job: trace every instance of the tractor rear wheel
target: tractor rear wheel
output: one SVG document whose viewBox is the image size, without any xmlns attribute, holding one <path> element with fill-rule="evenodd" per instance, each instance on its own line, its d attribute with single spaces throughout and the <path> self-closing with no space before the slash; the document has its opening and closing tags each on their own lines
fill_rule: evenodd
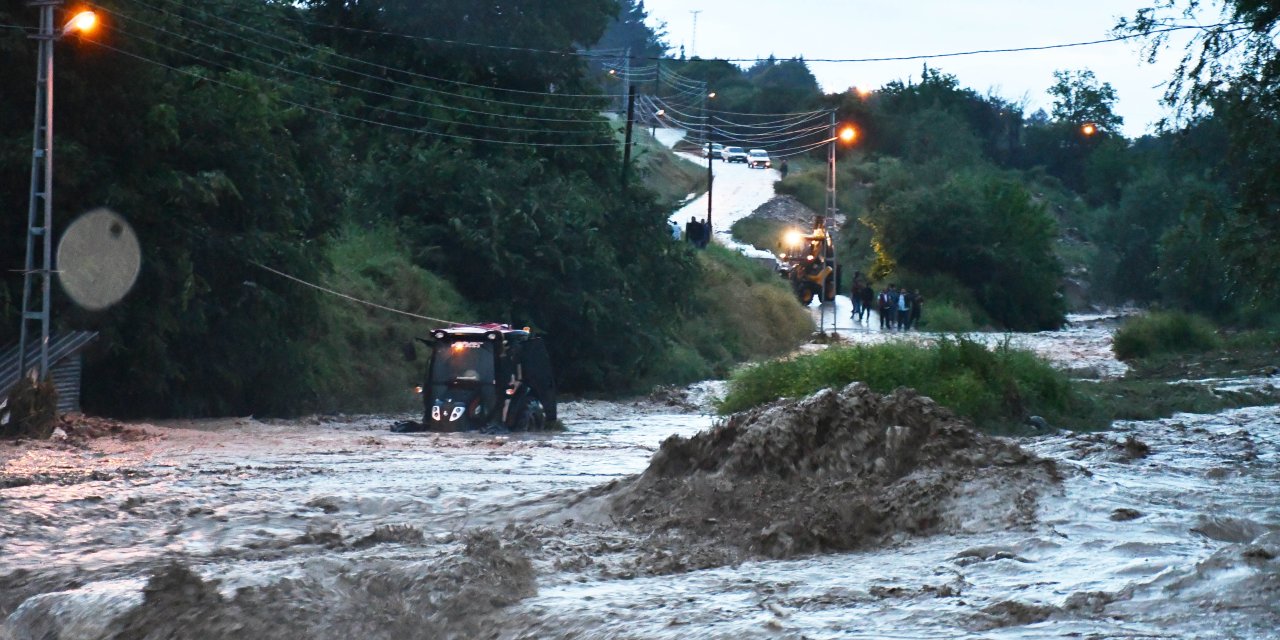
<svg viewBox="0 0 1280 640">
<path fill-rule="evenodd" d="M 535 398 L 530 398 L 521 410 L 512 427 L 514 431 L 543 431 L 546 427 L 546 415 L 545 410 L 540 401 Z"/>
</svg>

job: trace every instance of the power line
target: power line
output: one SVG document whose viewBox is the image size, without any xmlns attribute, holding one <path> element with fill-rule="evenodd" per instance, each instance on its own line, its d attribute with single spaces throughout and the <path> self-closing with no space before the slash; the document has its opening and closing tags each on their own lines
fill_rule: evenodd
<svg viewBox="0 0 1280 640">
<path fill-rule="evenodd" d="M 459 135 L 408 127 L 376 121 L 326 109 L 274 96 L 268 96 L 272 99 L 287 105 L 318 113 L 371 125 L 423 135 L 475 142 L 542 148 L 564 148 L 613 147 L 617 146 L 617 142 L 597 143 L 545 143 L 522 141 L 498 140 Z M 120 49 L 85 36 L 86 41 L 119 54 L 195 78 L 224 86 L 245 94 L 250 94 L 249 90 L 225 81 L 171 65 L 131 52 Z"/>
<path fill-rule="evenodd" d="M 265 36 L 320 54 L 369 66 L 382 71 L 396 72 L 418 78 L 488 90 L 503 90 L 548 97 L 564 98 L 569 96 L 548 92 L 536 92 L 492 87 L 436 77 L 367 61 L 316 47 L 312 45 L 238 23 L 201 10 L 202 14 L 253 33 Z M 316 64 L 367 78 L 421 91 L 464 99 L 511 106 L 562 111 L 596 111 L 599 109 L 584 107 L 567 107 L 501 100 L 470 95 L 406 83 L 317 60 Z M 264 47 L 272 51 L 292 55 L 297 53 L 261 43 L 236 33 L 226 31 L 149 4 L 140 0 L 128 0 L 136 4 L 189 23 L 194 23 L 205 29 Z M 596 99 L 613 99 L 611 95 L 599 95 L 574 94 L 574 97 L 588 97 Z M 108 13 L 122 15 L 117 12 L 103 9 Z M 134 22 L 146 23 L 134 18 Z"/>
<path fill-rule="evenodd" d="M 413 99 L 408 97 L 393 95 L 307 74 L 290 68 L 249 57 L 199 40 L 156 28 L 160 31 L 209 48 L 219 52 L 253 62 L 310 80 L 367 94 L 415 104 L 507 119 L 532 120 L 550 122 L 567 122 L 599 126 L 599 121 L 580 119 L 557 119 L 480 111 Z M 519 128 L 506 125 L 493 125 L 445 119 L 389 109 L 373 105 L 365 105 L 371 109 L 390 114 L 444 124 L 502 131 L 576 135 L 592 134 L 599 135 L 600 131 Z M 226 71 L 243 71 L 229 66 L 130 32 L 116 25 L 115 31 L 127 35 L 132 38 Z M 137 21 L 145 26 L 151 26 L 144 22 Z M 269 82 L 275 81 L 263 78 Z"/>
<path fill-rule="evenodd" d="M 898 56 L 855 58 L 798 58 L 804 62 L 829 63 L 857 63 L 907 61 L 989 54 L 1017 53 L 1079 47 L 1113 43 L 1157 34 L 1188 30 L 1205 30 L 1243 24 L 1239 22 L 1228 22 L 1209 25 L 1177 25 L 1138 34 L 1127 34 L 1104 39 L 1046 45 L 1005 48 L 968 50 L 966 51 Z M 728 62 L 763 62 L 769 58 L 709 58 L 704 60 Z"/>
<path fill-rule="evenodd" d="M 419 319 L 455 326 L 466 324 L 453 321 L 431 317 L 397 309 L 357 298 L 304 280 L 289 274 L 267 266 L 255 261 L 249 260 L 250 264 L 269 272 L 320 291 L 375 308 Z"/>
</svg>

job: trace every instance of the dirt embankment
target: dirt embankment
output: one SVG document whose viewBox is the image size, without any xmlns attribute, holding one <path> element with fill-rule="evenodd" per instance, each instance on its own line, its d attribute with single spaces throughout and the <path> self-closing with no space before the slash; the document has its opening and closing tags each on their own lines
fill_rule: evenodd
<svg viewBox="0 0 1280 640">
<path fill-rule="evenodd" d="M 1004 528 L 1032 523 L 1039 494 L 1059 480 L 1053 462 L 1030 455 L 1012 442 L 980 434 L 933 401 L 904 388 L 883 397 L 858 382 L 839 390 L 827 389 L 802 400 L 776 404 L 735 415 L 713 429 L 688 438 L 673 436 L 665 441 L 643 475 L 613 484 L 606 493 L 612 516 L 626 527 L 669 539 L 668 551 L 685 558 L 671 561 L 673 567 L 717 564 L 746 556 L 784 557 L 800 553 L 859 549 L 900 540 L 907 536 Z"/>
</svg>

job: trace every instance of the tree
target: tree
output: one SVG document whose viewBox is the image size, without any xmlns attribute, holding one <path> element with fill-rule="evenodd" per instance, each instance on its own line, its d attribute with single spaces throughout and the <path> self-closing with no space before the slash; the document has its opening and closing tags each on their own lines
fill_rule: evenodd
<svg viewBox="0 0 1280 640">
<path fill-rule="evenodd" d="M 1280 3 L 1275 0 L 1219 0 L 1211 4 L 1221 12 L 1219 22 L 1199 30 L 1184 51 L 1180 63 L 1166 87 L 1165 101 L 1176 109 L 1174 124 L 1182 124 L 1210 110 L 1221 119 L 1230 137 L 1228 162 L 1240 172 L 1235 205 L 1223 218 L 1219 245 L 1234 273 L 1231 279 L 1237 295 L 1259 300 L 1275 300 L 1280 293 L 1280 201 L 1280 48 L 1276 45 L 1280 32 Z M 1206 3 L 1196 0 L 1171 0 L 1139 11 L 1135 17 L 1119 21 L 1117 31 L 1148 37 L 1149 55 L 1153 58 L 1169 44 L 1167 26 L 1182 18 L 1198 18 Z"/>
<path fill-rule="evenodd" d="M 665 55 L 669 47 L 663 39 L 665 35 L 663 26 L 655 29 L 648 24 L 649 16 L 642 0 L 619 0 L 618 5 L 618 13 L 608 25 L 600 39 L 594 45 L 594 49 L 618 49 L 629 51 L 632 57 L 640 59 L 656 58 Z"/>
<path fill-rule="evenodd" d="M 1054 104 L 1051 115 L 1058 122 L 1078 127 L 1091 124 L 1101 131 L 1112 135 L 1119 134 L 1124 119 L 1113 111 L 1117 98 L 1114 90 L 1110 84 L 1105 82 L 1099 83 L 1092 71 L 1088 69 L 1075 71 L 1058 70 L 1053 73 L 1057 82 L 1047 92 L 1054 97 Z"/>
<path fill-rule="evenodd" d="M 877 186 L 867 221 L 875 233 L 871 243 L 877 248 L 879 261 L 918 275 L 943 274 L 964 283 L 988 315 L 1006 328 L 1021 330 L 1056 329 L 1064 320 L 1065 304 L 1060 292 L 1062 269 L 1052 250 L 1057 229 L 1042 205 L 1034 203 L 1029 192 L 1017 181 L 983 167 L 957 172 L 939 182 L 922 184 L 909 167 L 890 167 Z"/>
</svg>

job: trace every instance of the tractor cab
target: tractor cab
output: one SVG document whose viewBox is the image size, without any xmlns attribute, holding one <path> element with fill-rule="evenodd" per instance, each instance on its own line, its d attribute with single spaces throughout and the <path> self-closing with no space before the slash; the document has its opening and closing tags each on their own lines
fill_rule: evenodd
<svg viewBox="0 0 1280 640">
<path fill-rule="evenodd" d="M 393 431 L 539 431 L 551 426 L 556 420 L 555 386 L 544 341 L 526 329 L 516 329 L 500 323 L 458 326 L 434 330 L 429 341 L 423 340 L 431 349 L 421 389 L 424 401 L 423 422 L 398 423 Z"/>
</svg>

